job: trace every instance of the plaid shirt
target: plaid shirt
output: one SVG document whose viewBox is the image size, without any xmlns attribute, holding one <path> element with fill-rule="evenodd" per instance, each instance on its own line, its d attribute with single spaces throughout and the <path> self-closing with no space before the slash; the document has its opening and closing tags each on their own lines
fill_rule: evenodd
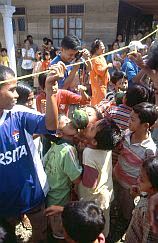
<svg viewBox="0 0 158 243">
<path fill-rule="evenodd" d="M 134 209 L 132 218 L 129 226 L 126 233 L 125 243 L 157 243 L 158 241 L 158 235 L 154 234 L 151 229 L 151 227 L 148 220 L 148 198 L 146 197 L 141 197 L 139 202 L 135 209 Z"/>
</svg>

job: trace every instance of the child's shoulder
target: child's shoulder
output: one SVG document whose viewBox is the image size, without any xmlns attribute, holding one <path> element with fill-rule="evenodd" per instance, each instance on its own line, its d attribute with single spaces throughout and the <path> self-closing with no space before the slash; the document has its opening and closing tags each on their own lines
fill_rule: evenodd
<svg viewBox="0 0 158 243">
<path fill-rule="evenodd" d="M 109 151 L 105 150 L 101 150 L 93 148 L 86 147 L 86 149 L 85 147 L 83 153 L 93 158 L 95 157 L 93 156 L 99 156 L 103 155 Z"/>
<path fill-rule="evenodd" d="M 57 144 L 61 146 L 61 151 L 64 153 L 71 153 L 69 154 L 73 153 L 76 153 L 77 150 L 76 150 L 75 146 L 70 143 L 66 141 L 61 139 L 60 143 Z"/>
</svg>

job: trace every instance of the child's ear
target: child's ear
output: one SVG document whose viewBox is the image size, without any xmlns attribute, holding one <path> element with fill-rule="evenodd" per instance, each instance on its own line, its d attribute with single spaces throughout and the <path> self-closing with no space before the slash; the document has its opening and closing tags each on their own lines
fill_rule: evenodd
<svg viewBox="0 0 158 243">
<path fill-rule="evenodd" d="M 63 134 L 62 130 L 58 129 L 57 128 L 55 136 L 58 137 L 62 137 L 63 135 Z"/>
<path fill-rule="evenodd" d="M 91 143 L 93 146 L 97 146 L 97 142 L 96 139 L 93 138 Z"/>
<path fill-rule="evenodd" d="M 144 123 L 145 129 L 148 130 L 150 129 L 150 127 L 149 123 Z"/>
</svg>

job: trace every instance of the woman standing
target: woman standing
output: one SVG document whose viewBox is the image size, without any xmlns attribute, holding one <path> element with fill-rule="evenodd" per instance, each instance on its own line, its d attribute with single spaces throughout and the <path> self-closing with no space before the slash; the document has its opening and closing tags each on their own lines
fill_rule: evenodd
<svg viewBox="0 0 158 243">
<path fill-rule="evenodd" d="M 103 98 L 105 98 L 107 90 L 107 84 L 109 80 L 109 74 L 108 69 L 111 65 L 110 63 L 107 65 L 106 61 L 104 56 L 99 56 L 105 53 L 105 47 L 103 43 L 100 39 L 97 39 L 92 43 L 91 48 L 91 52 L 92 58 L 96 58 L 92 60 L 92 69 L 90 72 L 90 79 L 91 83 L 92 95 L 91 103 L 93 106 L 98 104 Z"/>
</svg>

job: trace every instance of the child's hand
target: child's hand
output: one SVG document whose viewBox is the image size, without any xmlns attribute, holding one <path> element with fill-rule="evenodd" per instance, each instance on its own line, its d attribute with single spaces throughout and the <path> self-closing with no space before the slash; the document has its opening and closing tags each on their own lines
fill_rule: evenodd
<svg viewBox="0 0 158 243">
<path fill-rule="evenodd" d="M 138 186 L 134 185 L 132 185 L 130 189 L 130 193 L 133 198 L 135 198 L 140 195 L 140 190 Z"/>
<path fill-rule="evenodd" d="M 86 146 L 85 143 L 80 141 L 78 144 L 78 147 L 79 151 L 83 151 L 84 150 Z"/>
<path fill-rule="evenodd" d="M 50 91 L 51 90 L 52 92 L 52 86 L 54 86 L 58 80 L 59 80 L 64 77 L 64 73 L 66 69 L 65 64 L 61 62 L 58 62 L 58 64 L 55 64 L 50 67 L 50 72 L 46 79 L 46 82 L 45 87 L 46 85 L 46 91 Z"/>
<path fill-rule="evenodd" d="M 81 91 L 86 91 L 88 89 L 86 87 L 82 85 L 78 85 L 78 91 L 83 92 Z"/>
<path fill-rule="evenodd" d="M 139 67 L 144 69 L 146 66 L 142 58 L 142 55 L 139 53 L 135 51 L 128 53 L 128 55 L 127 55 L 129 59 L 130 59 L 136 63 Z"/>
<path fill-rule="evenodd" d="M 62 213 L 63 209 L 63 207 L 61 206 L 53 205 L 45 209 L 44 213 L 46 216 L 50 216 L 55 215 L 61 213 Z"/>
<path fill-rule="evenodd" d="M 86 49 L 84 48 L 82 51 L 82 55 L 85 60 L 88 60 L 90 57 L 90 52 Z"/>
<path fill-rule="evenodd" d="M 113 68 L 113 64 L 112 63 L 108 63 L 107 67 L 108 65 L 108 68 Z"/>
</svg>

